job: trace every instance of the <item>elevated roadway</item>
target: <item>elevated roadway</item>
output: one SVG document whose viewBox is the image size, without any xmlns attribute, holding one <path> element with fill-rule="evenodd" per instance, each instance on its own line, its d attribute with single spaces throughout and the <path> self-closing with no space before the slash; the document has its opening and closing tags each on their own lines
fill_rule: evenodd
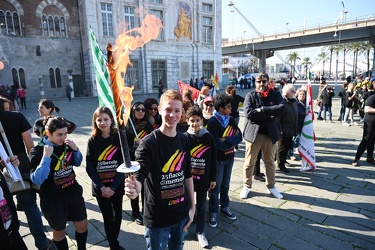
<svg viewBox="0 0 375 250">
<path fill-rule="evenodd" d="M 274 51 L 312 47 L 332 45 L 336 45 L 339 43 L 347 43 L 365 41 L 369 41 L 375 48 L 375 18 L 367 18 L 352 20 L 350 20 L 342 24 L 321 26 L 311 28 L 272 34 L 256 38 L 240 40 L 223 43 L 222 48 L 222 56 L 233 56 L 247 54 L 252 54 L 261 60 L 260 69 L 265 68 L 265 59 L 269 57 L 273 56 Z M 333 35 L 337 33 L 337 37 Z"/>
</svg>

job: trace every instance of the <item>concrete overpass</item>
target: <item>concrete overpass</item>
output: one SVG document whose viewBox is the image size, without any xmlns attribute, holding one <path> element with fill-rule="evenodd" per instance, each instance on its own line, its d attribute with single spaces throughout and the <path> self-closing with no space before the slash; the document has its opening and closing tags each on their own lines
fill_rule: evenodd
<svg viewBox="0 0 375 250">
<path fill-rule="evenodd" d="M 266 62 L 266 58 L 273 56 L 274 51 L 292 49 L 322 46 L 335 45 L 339 43 L 347 43 L 365 41 L 369 41 L 375 48 L 375 17 L 358 20 L 350 20 L 342 24 L 313 27 L 313 28 L 299 30 L 273 34 L 251 39 L 240 40 L 224 43 L 222 46 L 222 56 L 234 56 L 238 55 L 251 54 L 260 59 L 260 70 L 265 69 Z M 337 37 L 333 35 L 337 33 Z"/>
</svg>

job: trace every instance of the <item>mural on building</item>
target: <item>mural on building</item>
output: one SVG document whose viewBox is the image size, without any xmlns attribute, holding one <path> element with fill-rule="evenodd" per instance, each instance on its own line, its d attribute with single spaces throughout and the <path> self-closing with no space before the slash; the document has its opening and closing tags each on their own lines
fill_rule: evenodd
<svg viewBox="0 0 375 250">
<path fill-rule="evenodd" d="M 181 37 L 186 37 L 190 39 L 191 39 L 191 22 L 192 24 L 191 17 L 191 9 L 189 5 L 187 3 L 183 2 L 179 2 L 177 5 L 177 24 L 175 28 L 174 29 L 175 36 L 177 37 L 177 41 L 179 41 Z"/>
</svg>

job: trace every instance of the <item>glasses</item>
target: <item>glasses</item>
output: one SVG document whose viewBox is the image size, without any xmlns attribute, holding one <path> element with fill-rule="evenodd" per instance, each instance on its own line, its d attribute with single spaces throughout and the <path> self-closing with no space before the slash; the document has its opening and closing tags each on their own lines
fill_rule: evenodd
<svg viewBox="0 0 375 250">
<path fill-rule="evenodd" d="M 135 108 L 135 111 L 140 112 L 144 112 L 147 110 L 144 108 Z"/>
<path fill-rule="evenodd" d="M 266 84 L 267 82 L 267 80 L 258 80 L 255 82 L 260 83 Z"/>
<path fill-rule="evenodd" d="M 151 107 L 147 110 L 154 111 L 158 111 L 158 108 L 154 107 Z"/>
<path fill-rule="evenodd" d="M 211 103 L 209 104 L 204 104 L 207 106 L 211 107 L 215 106 Z"/>
</svg>

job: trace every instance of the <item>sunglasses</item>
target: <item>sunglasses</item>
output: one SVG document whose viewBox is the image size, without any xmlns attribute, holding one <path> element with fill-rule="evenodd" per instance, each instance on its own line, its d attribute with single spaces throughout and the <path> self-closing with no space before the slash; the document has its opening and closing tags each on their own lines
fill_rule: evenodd
<svg viewBox="0 0 375 250">
<path fill-rule="evenodd" d="M 211 107 L 215 106 L 211 103 L 209 104 L 204 104 L 207 106 Z"/>
<path fill-rule="evenodd" d="M 154 107 L 151 107 L 147 110 L 154 111 L 158 111 L 158 108 Z"/>
<path fill-rule="evenodd" d="M 255 82 L 260 83 L 266 84 L 267 82 L 267 80 L 258 80 Z"/>
<path fill-rule="evenodd" d="M 144 108 L 135 108 L 135 111 L 140 112 L 144 112 L 147 110 Z"/>
</svg>

